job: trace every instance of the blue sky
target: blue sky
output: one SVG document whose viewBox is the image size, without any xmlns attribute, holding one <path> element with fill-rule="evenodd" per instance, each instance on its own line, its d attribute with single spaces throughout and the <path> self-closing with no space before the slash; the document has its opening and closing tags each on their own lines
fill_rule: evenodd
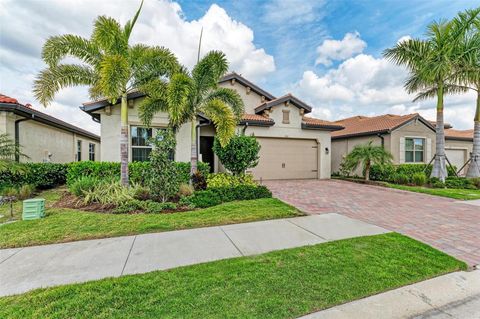
<svg viewBox="0 0 480 319">
<path fill-rule="evenodd" d="M 429 119 L 435 119 L 435 100 L 412 103 L 413 96 L 406 93 L 402 86 L 407 74 L 404 68 L 396 66 L 382 58 L 381 52 L 402 38 L 423 36 L 429 23 L 435 20 L 452 18 L 459 11 L 480 6 L 480 0 L 462 1 L 443 0 L 427 1 L 331 0 L 195 1 L 146 0 L 133 34 L 132 42 L 169 47 L 188 68 L 195 63 L 200 28 L 204 27 L 203 53 L 215 49 L 224 51 L 230 62 L 230 69 L 239 73 L 277 96 L 290 92 L 313 106 L 312 116 L 330 120 L 361 114 L 372 115 L 388 113 L 403 114 L 417 112 Z M 0 0 L 0 92 L 16 98 L 23 103 L 29 103 L 45 112 L 98 133 L 100 127 L 77 107 L 89 99 L 86 88 L 69 88 L 60 92 L 51 106 L 44 110 L 33 97 L 31 90 L 34 78 L 45 65 L 41 59 L 41 47 L 49 36 L 70 33 L 87 37 L 91 34 L 92 23 L 96 16 L 105 14 L 116 18 L 123 23 L 132 17 L 141 0 L 81 0 Z M 473 127 L 474 93 L 446 97 L 445 119 L 459 129 L 467 129 Z"/>
</svg>

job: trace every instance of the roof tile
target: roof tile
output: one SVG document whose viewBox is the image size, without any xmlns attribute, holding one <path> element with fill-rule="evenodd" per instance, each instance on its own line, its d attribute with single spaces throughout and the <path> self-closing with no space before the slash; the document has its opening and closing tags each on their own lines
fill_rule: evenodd
<svg viewBox="0 0 480 319">
<path fill-rule="evenodd" d="M 8 96 L 4 95 L 0 93 L 0 103 L 14 104 L 18 104 L 18 100 L 14 98 L 12 98 Z"/>
<path fill-rule="evenodd" d="M 450 129 L 446 129 L 445 132 L 445 136 L 448 140 L 448 138 L 456 139 L 454 138 L 463 139 L 469 139 L 473 140 L 473 135 L 474 131 L 473 129 L 467 130 L 460 130 Z"/>
</svg>

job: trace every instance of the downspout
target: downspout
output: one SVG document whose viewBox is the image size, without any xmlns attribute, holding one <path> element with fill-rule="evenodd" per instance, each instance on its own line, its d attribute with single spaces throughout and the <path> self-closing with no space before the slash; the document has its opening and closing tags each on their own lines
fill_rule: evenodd
<svg viewBox="0 0 480 319">
<path fill-rule="evenodd" d="M 14 138 L 15 140 L 15 144 L 17 148 L 20 146 L 19 136 L 20 134 L 19 126 L 20 122 L 31 120 L 34 118 L 34 114 L 33 113 L 31 118 L 24 118 L 16 120 L 15 119 L 14 126 L 15 134 Z M 19 154 L 15 154 L 15 161 L 18 162 L 20 161 L 20 157 Z"/>
<path fill-rule="evenodd" d="M 378 133 L 377 135 L 381 140 L 381 145 L 383 149 L 385 144 L 384 137 L 382 134 Z"/>
</svg>

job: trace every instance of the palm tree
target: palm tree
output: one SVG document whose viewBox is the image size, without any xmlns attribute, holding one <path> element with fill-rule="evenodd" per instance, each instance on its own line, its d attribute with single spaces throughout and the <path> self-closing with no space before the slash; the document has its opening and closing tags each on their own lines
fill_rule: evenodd
<svg viewBox="0 0 480 319">
<path fill-rule="evenodd" d="M 12 140 L 8 134 L 0 134 L 0 173 L 5 171 L 16 172 L 21 173 L 25 171 L 25 167 L 15 161 L 15 157 L 16 158 L 22 157 L 27 158 L 29 157 L 21 152 L 21 146 L 16 143 Z"/>
<path fill-rule="evenodd" d="M 46 42 L 43 48 L 42 57 L 48 66 L 45 70 L 41 71 L 34 83 L 34 95 L 45 107 L 51 102 L 58 91 L 65 87 L 84 85 L 88 85 L 91 99 L 106 98 L 113 104 L 121 102 L 120 160 L 121 164 L 121 181 L 123 185 L 128 185 L 128 118 L 127 95 L 129 91 L 140 90 L 147 86 L 152 87 L 151 82 L 164 83 L 168 77 L 180 68 L 175 57 L 168 49 L 161 47 L 149 47 L 141 44 L 130 46 L 129 39 L 142 7 L 143 1 L 133 19 L 127 22 L 123 27 L 114 19 L 106 16 L 100 16 L 95 20 L 93 32 L 90 39 L 70 34 L 50 37 Z M 63 60 L 68 57 L 72 57 L 83 62 L 80 64 L 63 64 Z M 159 85 L 157 89 L 162 89 Z"/>
<path fill-rule="evenodd" d="M 454 63 L 456 48 L 466 30 L 472 22 L 473 17 L 463 22 L 459 27 L 455 27 L 453 23 L 444 21 L 434 22 L 428 25 L 427 40 L 415 39 L 411 39 L 397 43 L 394 47 L 384 51 L 384 56 L 398 65 L 406 65 L 410 74 L 405 84 L 406 90 L 410 93 L 419 92 L 414 101 L 435 97 L 435 95 L 437 99 L 436 112 L 437 110 L 436 127 L 436 147 L 433 167 L 431 177 L 436 177 L 443 181 L 447 176 L 445 146 L 444 121 L 444 94 L 465 92 L 466 89 L 454 84 L 455 70 Z"/>
<path fill-rule="evenodd" d="M 365 144 L 356 145 L 350 153 L 346 157 L 343 163 L 343 167 L 351 172 L 357 169 L 361 164 L 364 174 L 364 178 L 367 182 L 370 178 L 369 175 L 371 166 L 375 164 L 380 165 L 392 164 L 393 157 L 391 153 L 385 150 L 382 146 L 378 146 L 372 145 L 372 141 Z"/>
<path fill-rule="evenodd" d="M 475 91 L 477 95 L 476 104 L 476 110 L 474 118 L 474 125 L 473 148 L 470 157 L 470 162 L 466 176 L 471 178 L 480 177 L 480 8 L 473 10 L 468 10 L 459 14 L 453 21 L 457 28 L 461 28 L 466 22 L 473 19 L 471 26 L 466 32 L 458 49 L 458 65 L 457 80 L 459 85 L 463 85 L 467 88 Z"/>
<path fill-rule="evenodd" d="M 140 106 L 140 115 L 145 125 L 150 125 L 153 116 L 156 112 L 165 111 L 169 114 L 170 125 L 175 128 L 187 123 L 191 122 L 191 176 L 197 171 L 197 114 L 203 114 L 212 121 L 216 129 L 216 135 L 221 145 L 225 146 L 234 135 L 236 126 L 244 111 L 244 104 L 238 93 L 232 89 L 218 87 L 218 82 L 228 69 L 228 63 L 224 54 L 219 51 L 211 51 L 204 56 L 194 67 L 191 73 L 184 69 L 172 76 L 166 90 L 155 93 L 146 90 L 147 97 L 143 100 Z"/>
</svg>

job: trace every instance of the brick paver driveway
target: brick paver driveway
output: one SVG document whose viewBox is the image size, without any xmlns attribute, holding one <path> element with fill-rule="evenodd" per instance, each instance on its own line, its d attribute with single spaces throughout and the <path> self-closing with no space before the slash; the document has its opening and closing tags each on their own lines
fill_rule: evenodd
<svg viewBox="0 0 480 319">
<path fill-rule="evenodd" d="M 296 181 L 268 181 L 264 183 L 271 189 L 275 196 L 291 204 L 308 213 L 317 214 L 330 213 L 334 212 L 354 218 L 410 236 L 433 246 L 466 262 L 471 266 L 480 264 L 480 207 L 461 203 L 452 199 L 427 195 L 423 194 L 334 180 L 300 180 Z"/>
</svg>

